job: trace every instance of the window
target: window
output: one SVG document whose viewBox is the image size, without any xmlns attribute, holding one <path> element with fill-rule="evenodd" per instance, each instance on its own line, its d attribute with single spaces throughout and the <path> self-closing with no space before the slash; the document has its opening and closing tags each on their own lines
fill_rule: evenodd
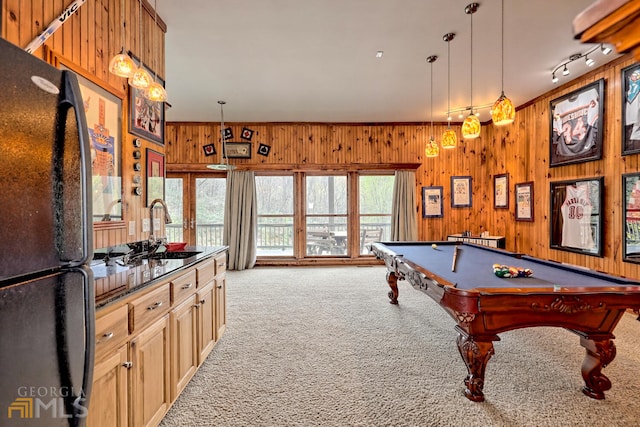
<svg viewBox="0 0 640 427">
<path fill-rule="evenodd" d="M 347 175 L 312 176 L 306 176 L 305 208 L 306 240 L 307 246 L 306 255 L 346 255 L 348 246 L 347 231 L 347 208 L 348 204 L 347 195 Z"/>
<path fill-rule="evenodd" d="M 359 214 L 360 244 L 360 254 L 369 254 L 366 244 L 376 241 L 382 241 L 390 238 L 391 226 L 392 202 L 394 183 L 395 176 L 390 175 L 360 175 L 358 188 L 359 198 L 359 206 L 358 210 Z"/>
<path fill-rule="evenodd" d="M 257 256 L 293 256 L 294 243 L 294 188 L 292 175 L 280 176 L 258 176 L 254 177 L 256 185 L 258 218 L 257 225 Z"/>
<path fill-rule="evenodd" d="M 225 208 L 226 186 L 226 178 L 195 178 L 195 195 L 196 199 L 195 216 L 196 245 L 207 246 L 218 246 L 223 244 L 224 206 Z"/>
</svg>

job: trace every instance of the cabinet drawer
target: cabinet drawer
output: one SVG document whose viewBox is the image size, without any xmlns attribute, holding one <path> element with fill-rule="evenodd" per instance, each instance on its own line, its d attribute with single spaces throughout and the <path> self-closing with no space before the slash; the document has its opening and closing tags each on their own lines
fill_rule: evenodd
<svg viewBox="0 0 640 427">
<path fill-rule="evenodd" d="M 141 331 L 144 327 L 168 312 L 170 305 L 170 288 L 168 283 L 134 300 L 130 304 L 130 310 L 131 314 L 130 323 L 130 333 L 137 331 Z"/>
<path fill-rule="evenodd" d="M 95 343 L 96 360 L 100 359 L 102 355 L 106 354 L 126 341 L 128 337 L 128 309 L 127 304 L 110 313 L 103 316 L 98 315 L 96 318 L 96 345 Z"/>
<path fill-rule="evenodd" d="M 215 259 L 216 268 L 215 275 L 219 275 L 225 272 L 226 270 L 226 262 L 227 256 L 226 252 L 225 252 L 213 258 Z"/>
<path fill-rule="evenodd" d="M 193 269 L 187 273 L 182 275 L 175 279 L 170 282 L 171 290 L 171 301 L 172 305 L 178 304 L 182 301 L 187 297 L 194 294 L 196 287 L 196 273 L 195 269 Z"/>
<path fill-rule="evenodd" d="M 212 280 L 216 273 L 215 274 L 216 259 L 211 259 L 201 263 L 196 266 L 198 288 L 203 286 Z"/>
</svg>

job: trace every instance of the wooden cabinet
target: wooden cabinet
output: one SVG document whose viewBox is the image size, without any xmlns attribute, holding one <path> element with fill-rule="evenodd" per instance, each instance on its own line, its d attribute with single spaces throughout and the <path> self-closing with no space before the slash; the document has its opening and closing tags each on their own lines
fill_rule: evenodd
<svg viewBox="0 0 640 427">
<path fill-rule="evenodd" d="M 128 369 L 131 364 L 128 360 L 128 344 L 125 344 L 97 362 L 94 368 L 94 378 L 87 422 L 88 427 L 124 427 L 128 425 L 129 408 L 128 401 Z"/>
<path fill-rule="evenodd" d="M 173 403 L 204 361 L 223 332 L 226 321 L 225 279 L 226 265 L 226 252 L 169 275 L 163 280 L 122 298 L 96 311 L 96 352 L 94 370 L 94 378 L 87 423 L 89 427 L 157 426 Z"/>
<path fill-rule="evenodd" d="M 167 314 L 159 319 L 130 341 L 132 361 L 131 378 L 131 394 L 133 426 L 140 427 L 157 426 L 171 405 L 170 386 L 170 368 L 169 315 Z"/>
</svg>

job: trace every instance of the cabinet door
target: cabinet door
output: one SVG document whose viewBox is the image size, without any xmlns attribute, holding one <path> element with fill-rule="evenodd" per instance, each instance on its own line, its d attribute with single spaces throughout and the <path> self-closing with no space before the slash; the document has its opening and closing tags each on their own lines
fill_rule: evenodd
<svg viewBox="0 0 640 427">
<path fill-rule="evenodd" d="M 137 427 L 155 426 L 159 424 L 170 405 L 170 366 L 169 315 L 167 314 L 155 322 L 134 338 L 130 342 L 133 367 L 131 380 L 133 425 Z"/>
<path fill-rule="evenodd" d="M 226 280 L 225 275 L 217 277 L 215 281 L 216 322 L 216 341 L 220 339 L 223 334 L 226 327 Z"/>
<path fill-rule="evenodd" d="M 197 337 L 196 318 L 197 312 L 195 295 L 192 296 L 177 306 L 170 312 L 171 330 L 171 399 L 174 401 L 196 372 L 198 364 L 197 355 Z"/>
<path fill-rule="evenodd" d="M 215 286 L 215 281 L 211 281 L 197 293 L 198 304 L 198 365 L 201 365 L 213 348 L 216 342 L 216 315 L 215 294 L 216 290 Z"/>
<path fill-rule="evenodd" d="M 95 364 L 94 371 L 94 377 L 87 421 L 87 425 L 91 427 L 127 427 L 129 414 L 128 407 L 128 358 L 127 343 L 100 361 Z"/>
</svg>

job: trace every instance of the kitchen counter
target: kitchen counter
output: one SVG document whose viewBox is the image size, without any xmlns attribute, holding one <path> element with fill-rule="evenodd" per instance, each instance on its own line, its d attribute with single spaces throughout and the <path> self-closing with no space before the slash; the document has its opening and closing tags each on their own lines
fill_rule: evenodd
<svg viewBox="0 0 640 427">
<path fill-rule="evenodd" d="M 226 250 L 226 246 L 207 247 L 193 246 L 188 246 L 183 251 L 191 251 L 200 253 L 183 259 L 141 259 L 126 265 L 120 265 L 120 258 L 113 258 L 108 261 L 98 260 L 92 262 L 91 266 L 94 276 L 96 309 L 103 307 L 131 294 L 154 284 L 166 277 L 189 267 L 196 263 L 212 257 Z"/>
</svg>

